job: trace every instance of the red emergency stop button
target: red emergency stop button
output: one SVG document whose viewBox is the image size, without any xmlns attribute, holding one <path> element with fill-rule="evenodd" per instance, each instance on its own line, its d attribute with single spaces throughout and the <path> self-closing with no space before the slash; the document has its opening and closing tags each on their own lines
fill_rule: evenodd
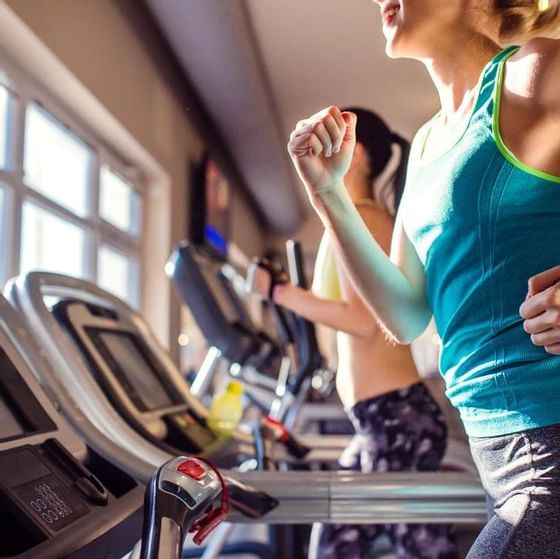
<svg viewBox="0 0 560 559">
<path fill-rule="evenodd" d="M 201 465 L 196 462 L 192 460 L 186 460 L 177 466 L 176 469 L 179 472 L 193 479 L 198 480 L 202 479 L 205 475 L 206 471 Z"/>
</svg>

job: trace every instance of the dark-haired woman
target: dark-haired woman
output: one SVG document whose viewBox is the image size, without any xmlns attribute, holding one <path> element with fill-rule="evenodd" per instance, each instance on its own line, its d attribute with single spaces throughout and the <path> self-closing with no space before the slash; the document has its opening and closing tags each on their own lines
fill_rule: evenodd
<svg viewBox="0 0 560 559">
<path fill-rule="evenodd" d="M 418 132 L 412 147 L 405 191 L 397 217 L 390 258 L 363 224 L 344 186 L 344 175 L 352 160 L 356 115 L 330 107 L 300 123 L 290 138 L 289 151 L 312 202 L 336 245 L 345 249 L 339 253 L 362 297 L 394 339 L 408 344 L 422 332 L 433 314 L 442 342 L 441 367 L 451 402 L 459 409 L 491 508 L 489 521 L 470 551 L 468 559 L 560 558 L 560 342 L 558 325 L 560 318 L 560 118 L 560 0 L 375 0 L 381 9 L 388 55 L 418 59 L 426 65 L 441 98 L 441 111 Z M 501 48 L 514 41 L 522 47 Z"/>
<path fill-rule="evenodd" d="M 433 471 L 438 469 L 446 449 L 447 429 L 441 410 L 427 388 L 420 380 L 412 358 L 409 346 L 397 345 L 390 341 L 357 293 L 339 258 L 339 250 L 335 250 L 328 231 L 324 232 L 317 257 L 312 290 L 307 291 L 290 284 L 276 284 L 273 293 L 274 301 L 313 322 L 328 326 L 337 332 L 337 361 L 336 390 L 357 432 L 341 460 L 342 467 L 368 472 L 377 471 Z M 345 179 L 346 190 L 359 215 L 384 250 L 388 252 L 393 228 L 392 210 L 398 203 L 403 185 L 409 146 L 408 142 L 392 132 L 376 114 L 362 109 L 352 109 L 358 116 L 357 141 Z M 456 557 L 454 542 L 448 525 L 417 525 L 327 525 L 315 527 L 311 556 L 323 559 L 364 559 L 369 556 L 373 541 L 384 531 L 390 538 L 399 559 L 452 559 Z M 270 278 L 267 271 L 258 267 L 251 272 L 253 283 L 261 294 L 269 293 Z M 376 179 L 387 172 L 394 151 L 399 153 L 399 165 L 392 179 L 374 189 Z"/>
</svg>

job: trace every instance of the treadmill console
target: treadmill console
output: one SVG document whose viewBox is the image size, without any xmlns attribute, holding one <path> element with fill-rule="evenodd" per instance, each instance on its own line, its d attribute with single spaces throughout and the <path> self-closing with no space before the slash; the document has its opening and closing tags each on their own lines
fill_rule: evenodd
<svg viewBox="0 0 560 559">
<path fill-rule="evenodd" d="M 130 322 L 122 320 L 116 312 L 106 308 L 74 300 L 62 300 L 53 307 L 53 314 L 78 346 L 97 381 L 113 405 L 140 434 L 172 453 L 209 454 L 223 443 L 206 425 L 204 418 L 191 409 L 152 350 Z"/>
<path fill-rule="evenodd" d="M 0 331 L 0 519 L 0 558 L 57 557 L 120 557 L 130 550 L 140 537 L 142 497 L 143 491 L 130 477 L 93 452 L 88 452 L 84 445 L 68 428 L 48 401 L 21 357 L 4 333 Z"/>
</svg>

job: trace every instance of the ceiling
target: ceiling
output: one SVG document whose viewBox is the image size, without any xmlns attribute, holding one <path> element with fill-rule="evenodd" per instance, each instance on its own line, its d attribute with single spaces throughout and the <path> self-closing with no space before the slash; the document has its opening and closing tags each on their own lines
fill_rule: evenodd
<svg viewBox="0 0 560 559">
<path fill-rule="evenodd" d="M 304 194 L 290 163 L 285 147 L 291 130 L 297 121 L 331 104 L 360 106 L 374 110 L 386 118 L 392 128 L 408 137 L 437 107 L 435 92 L 423 67 L 416 62 L 388 59 L 385 55 L 378 7 L 370 0 L 145 0 L 174 51 L 189 80 L 204 102 L 242 176 L 246 186 L 272 231 L 287 235 L 300 227 L 307 211 Z"/>
</svg>

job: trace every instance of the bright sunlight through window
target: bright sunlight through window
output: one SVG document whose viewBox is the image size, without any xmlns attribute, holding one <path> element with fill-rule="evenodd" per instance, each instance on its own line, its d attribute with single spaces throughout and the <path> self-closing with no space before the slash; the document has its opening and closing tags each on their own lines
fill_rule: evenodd
<svg viewBox="0 0 560 559">
<path fill-rule="evenodd" d="M 133 188 L 124 180 L 109 168 L 105 166 L 101 170 L 100 197 L 100 215 L 104 220 L 123 231 L 132 234 L 138 234 L 139 208 L 140 204 L 139 197 Z"/>
<path fill-rule="evenodd" d="M 83 230 L 77 226 L 46 211 L 34 204 L 25 201 L 23 206 L 20 268 L 21 272 L 39 269 L 58 272 L 73 276 L 84 277 L 84 247 L 85 235 Z"/>
<path fill-rule="evenodd" d="M 26 184 L 61 205 L 83 218 L 87 213 L 88 173 L 91 155 L 89 147 L 36 105 L 30 105 L 27 110 L 26 119 L 24 158 L 24 171 Z"/>
<path fill-rule="evenodd" d="M 137 268 L 136 264 L 133 260 L 106 246 L 102 246 L 99 251 L 98 266 L 98 284 L 119 297 L 123 298 L 129 302 L 132 306 L 137 306 L 138 302 L 138 295 L 135 289 L 130 287 L 136 284 L 134 280 L 137 273 Z"/>
</svg>

